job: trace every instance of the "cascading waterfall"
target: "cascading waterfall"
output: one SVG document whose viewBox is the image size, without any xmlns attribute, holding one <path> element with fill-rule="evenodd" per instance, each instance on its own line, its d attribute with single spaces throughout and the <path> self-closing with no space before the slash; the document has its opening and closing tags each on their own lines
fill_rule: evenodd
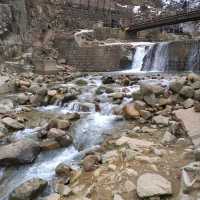
<svg viewBox="0 0 200 200">
<path fill-rule="evenodd" d="M 147 53 L 144 58 L 143 66 L 142 67 L 142 71 L 159 71 L 163 72 L 167 70 L 168 65 L 169 61 L 169 51 L 168 44 L 170 43 L 164 42 L 160 43 L 157 43 L 152 46 Z"/>
</svg>

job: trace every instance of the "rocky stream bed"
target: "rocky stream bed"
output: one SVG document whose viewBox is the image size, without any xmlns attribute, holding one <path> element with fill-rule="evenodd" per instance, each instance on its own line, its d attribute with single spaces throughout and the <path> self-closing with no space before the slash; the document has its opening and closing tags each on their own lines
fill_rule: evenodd
<svg viewBox="0 0 200 200">
<path fill-rule="evenodd" d="M 3 73 L 1 77 L 0 93 L 2 94 L 0 100 L 0 200 L 30 200 L 34 199 L 53 200 L 65 199 L 74 200 L 125 200 L 145 198 L 153 199 L 174 199 L 189 200 L 200 198 L 200 181 L 199 177 L 200 167 L 200 77 L 192 73 L 167 75 L 158 73 L 126 75 L 122 73 L 102 74 L 60 73 L 56 75 L 39 75 L 31 73 L 13 74 Z"/>
</svg>

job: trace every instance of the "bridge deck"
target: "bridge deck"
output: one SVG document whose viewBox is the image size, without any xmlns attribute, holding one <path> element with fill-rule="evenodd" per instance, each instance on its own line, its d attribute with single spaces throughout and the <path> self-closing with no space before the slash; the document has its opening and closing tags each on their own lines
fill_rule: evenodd
<svg viewBox="0 0 200 200">
<path fill-rule="evenodd" d="M 158 16 L 149 20 L 150 19 L 145 20 L 142 22 L 136 22 L 128 27 L 126 30 L 129 32 L 136 32 L 148 29 L 159 27 L 167 25 L 170 25 L 192 21 L 200 20 L 200 8 L 198 9 L 193 10 L 186 12 L 180 12 L 173 15 L 163 16 Z"/>
</svg>

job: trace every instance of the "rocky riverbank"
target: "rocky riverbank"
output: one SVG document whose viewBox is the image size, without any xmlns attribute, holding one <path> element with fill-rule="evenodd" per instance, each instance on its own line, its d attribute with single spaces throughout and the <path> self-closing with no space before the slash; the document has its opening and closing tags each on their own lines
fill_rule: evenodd
<svg viewBox="0 0 200 200">
<path fill-rule="evenodd" d="M 200 76 L 192 73 L 188 74 L 168 75 L 156 73 L 150 75 L 142 74 L 138 75 L 108 74 L 88 74 L 60 72 L 56 75 L 39 75 L 31 73 L 13 74 L 2 74 L 0 89 L 2 95 L 0 101 L 0 191 L 0 199 L 19 200 L 37 199 L 54 200 L 64 199 L 75 200 L 124 200 L 144 198 L 157 199 L 198 199 L 200 160 L 199 148 L 200 140 Z"/>
</svg>

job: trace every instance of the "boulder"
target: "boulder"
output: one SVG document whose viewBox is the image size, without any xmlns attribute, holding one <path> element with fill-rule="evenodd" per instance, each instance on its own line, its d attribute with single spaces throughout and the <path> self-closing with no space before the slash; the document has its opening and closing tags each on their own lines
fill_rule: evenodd
<svg viewBox="0 0 200 200">
<path fill-rule="evenodd" d="M 102 79 L 102 83 L 105 84 L 111 84 L 115 83 L 115 79 L 114 81 L 113 77 L 107 76 L 109 77 L 103 77 Z"/>
<path fill-rule="evenodd" d="M 194 111 L 196 112 L 200 112 L 200 102 L 199 101 L 195 101 L 194 104 Z"/>
<path fill-rule="evenodd" d="M 0 147 L 0 166 L 10 166 L 15 165 L 28 164 L 33 162 L 39 153 L 40 151 L 40 149 L 39 144 L 31 140 L 25 139 L 24 140 L 18 141 L 14 143 L 8 144 L 10 145 L 5 145 Z"/>
<path fill-rule="evenodd" d="M 134 119 L 139 117 L 140 116 L 140 112 L 139 114 L 138 110 L 136 110 L 135 105 L 134 103 L 130 103 L 126 105 L 123 107 L 123 113 L 125 117 L 125 118 L 130 119 Z"/>
<path fill-rule="evenodd" d="M 35 198 L 40 195 L 47 186 L 48 185 L 47 181 L 38 178 L 34 178 L 26 182 L 19 186 L 12 192 L 11 193 L 9 197 L 9 200 L 31 200 Z"/>
<path fill-rule="evenodd" d="M 2 119 L 2 123 L 3 123 L 9 128 L 16 129 L 14 130 L 19 130 L 24 128 L 24 125 L 20 123 L 16 120 L 9 117 L 4 118 Z"/>
<path fill-rule="evenodd" d="M 72 189 L 68 186 L 60 183 L 56 183 L 54 187 L 55 192 L 65 197 L 66 197 L 72 194 L 73 193 Z"/>
<path fill-rule="evenodd" d="M 182 97 L 187 98 L 192 98 L 194 95 L 194 89 L 190 86 L 185 86 L 179 91 L 181 92 L 179 92 Z"/>
<path fill-rule="evenodd" d="M 17 95 L 17 102 L 21 105 L 22 105 L 26 104 L 29 100 L 29 96 L 28 95 L 24 93 L 21 93 Z"/>
<path fill-rule="evenodd" d="M 151 112 L 144 110 L 140 110 L 139 112 L 142 118 L 144 118 L 146 120 L 151 118 L 152 116 Z"/>
<path fill-rule="evenodd" d="M 169 89 L 175 93 L 179 93 L 182 88 L 184 85 L 185 81 L 184 81 L 180 79 L 181 80 L 177 80 L 170 82 L 169 87 Z"/>
<path fill-rule="evenodd" d="M 88 172 L 93 171 L 97 168 L 101 160 L 101 158 L 99 156 L 95 155 L 89 155 L 85 157 L 82 164 L 83 164 L 83 167 L 84 171 Z"/>
<path fill-rule="evenodd" d="M 200 89 L 198 90 L 196 90 L 194 94 L 194 99 L 198 101 L 200 101 Z"/>
<path fill-rule="evenodd" d="M 38 94 L 34 95 L 31 95 L 30 98 L 30 102 L 32 105 L 38 107 L 36 106 L 41 106 L 42 105 L 44 101 L 44 97 Z"/>
<path fill-rule="evenodd" d="M 188 81 L 193 82 L 200 81 L 200 76 L 194 73 L 190 73 L 189 75 L 188 73 L 187 79 Z"/>
<path fill-rule="evenodd" d="M 48 96 L 52 97 L 56 96 L 57 92 L 56 90 L 49 90 L 47 93 Z"/>
<path fill-rule="evenodd" d="M 158 103 L 158 99 L 156 98 L 155 94 L 152 94 L 144 96 L 144 100 L 148 105 L 152 107 L 156 107 Z"/>
<path fill-rule="evenodd" d="M 139 111 L 141 110 L 145 110 L 146 106 L 146 103 L 145 102 L 140 100 L 135 100 L 137 101 L 134 101 L 135 108 Z"/>
<path fill-rule="evenodd" d="M 72 173 L 71 175 L 72 170 L 71 167 L 70 167 L 64 163 L 62 163 L 58 165 L 55 170 L 57 176 L 66 177 L 71 177 Z"/>
<path fill-rule="evenodd" d="M 166 126 L 169 124 L 169 118 L 161 115 L 157 115 L 159 116 L 152 117 L 154 118 L 152 119 L 155 124 Z"/>
<path fill-rule="evenodd" d="M 176 137 L 169 132 L 167 131 L 164 135 L 161 141 L 162 144 L 170 144 L 176 140 Z"/>
<path fill-rule="evenodd" d="M 145 173 L 138 178 L 137 183 L 137 193 L 140 198 L 146 198 L 156 196 L 171 195 L 172 193 L 172 186 L 170 182 L 166 179 L 160 175 L 159 174 L 149 173 Z"/>
<path fill-rule="evenodd" d="M 60 148 L 60 144 L 56 141 L 53 139 L 44 139 L 46 140 L 42 140 L 40 143 L 40 147 L 41 151 L 47 151 L 54 150 Z"/>
<path fill-rule="evenodd" d="M 194 100 L 190 98 L 186 100 L 183 102 L 184 109 L 185 108 L 187 109 L 193 107 L 194 104 Z"/>
<path fill-rule="evenodd" d="M 152 94 L 156 94 L 154 95 L 158 96 L 164 93 L 164 88 L 161 86 L 157 84 L 144 83 L 144 82 L 140 84 L 140 88 L 141 92 L 143 95 L 143 96 L 147 96 Z"/>
</svg>

